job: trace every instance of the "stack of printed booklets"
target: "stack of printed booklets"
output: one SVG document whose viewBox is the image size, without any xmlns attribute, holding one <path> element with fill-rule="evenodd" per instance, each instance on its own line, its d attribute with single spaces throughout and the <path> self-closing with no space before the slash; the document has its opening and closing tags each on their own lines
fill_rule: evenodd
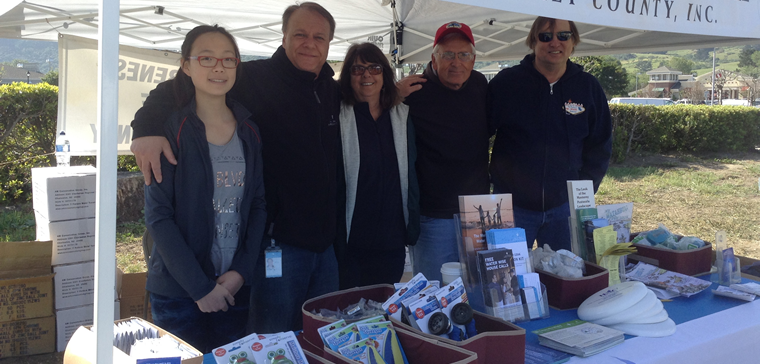
<svg viewBox="0 0 760 364">
<path fill-rule="evenodd" d="M 580 320 L 574 320 L 569 322 L 534 331 L 538 336 L 541 345 L 582 357 L 587 357 L 603 351 L 624 341 L 624 333 L 618 330 Z"/>
</svg>

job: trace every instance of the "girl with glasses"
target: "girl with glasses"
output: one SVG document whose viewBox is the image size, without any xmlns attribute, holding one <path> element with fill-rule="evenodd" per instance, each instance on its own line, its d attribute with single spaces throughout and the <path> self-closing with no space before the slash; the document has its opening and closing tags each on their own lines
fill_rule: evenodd
<svg viewBox="0 0 760 364">
<path fill-rule="evenodd" d="M 204 353 L 245 336 L 248 318 L 250 286 L 261 243 L 266 216 L 264 198 L 261 149 L 258 127 L 251 121 L 247 109 L 226 97 L 239 75 L 240 54 L 234 39 L 223 27 L 203 25 L 195 28 L 188 33 L 181 49 L 181 66 L 173 83 L 178 107 L 166 124 L 165 134 L 177 159 L 176 166 L 161 156 L 162 183 L 154 181 L 145 187 L 145 206 L 146 224 L 154 243 L 148 265 L 147 287 L 154 323 L 175 334 Z"/>
<path fill-rule="evenodd" d="M 419 231 L 418 190 L 414 166 L 416 153 L 412 124 L 408 120 L 408 107 L 402 103 L 395 85 L 394 73 L 386 57 L 378 47 L 371 43 L 353 44 L 347 52 L 339 82 L 343 99 L 341 106 L 340 121 L 346 196 L 345 211 L 346 236 L 341 244 L 335 244 L 339 259 L 341 288 L 399 282 L 403 274 L 405 259 L 405 246 L 415 244 Z"/>
</svg>

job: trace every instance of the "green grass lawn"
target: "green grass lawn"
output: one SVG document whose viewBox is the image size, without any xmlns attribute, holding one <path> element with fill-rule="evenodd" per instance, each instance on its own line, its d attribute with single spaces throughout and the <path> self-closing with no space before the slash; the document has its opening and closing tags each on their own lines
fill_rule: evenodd
<svg viewBox="0 0 760 364">
<path fill-rule="evenodd" d="M 690 155 L 641 155 L 629 157 L 625 163 L 611 165 L 596 195 L 596 204 L 608 204 L 634 201 L 633 231 L 655 230 L 660 222 L 675 233 L 696 236 L 706 241 L 714 241 L 716 231 L 723 230 L 727 232 L 729 243 L 739 255 L 760 259 L 760 227 L 757 223 L 757 218 L 760 214 L 760 193 L 757 188 L 760 175 L 760 152 L 734 155 L 698 156 Z M 146 270 L 142 249 L 141 239 L 145 229 L 142 221 L 118 225 L 116 238 L 117 264 L 124 272 L 138 272 Z M 33 240 L 35 236 L 34 216 L 30 208 L 0 210 L 0 241 L 14 241 Z"/>
</svg>

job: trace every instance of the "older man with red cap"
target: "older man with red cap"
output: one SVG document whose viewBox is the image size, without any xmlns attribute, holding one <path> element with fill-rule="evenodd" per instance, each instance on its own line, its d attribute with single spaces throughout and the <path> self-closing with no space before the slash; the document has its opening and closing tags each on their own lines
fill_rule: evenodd
<svg viewBox="0 0 760 364">
<path fill-rule="evenodd" d="M 410 116 L 416 131 L 417 159 L 416 165 L 420 191 L 421 224 L 418 242 L 411 249 L 414 273 L 422 272 L 430 280 L 442 280 L 440 269 L 444 262 L 459 261 L 456 227 L 453 215 L 459 213 L 458 195 L 489 194 L 488 158 L 489 136 L 486 107 L 487 79 L 480 73 L 473 70 L 475 59 L 475 44 L 472 32 L 467 25 L 457 22 L 450 22 L 440 27 L 436 33 L 431 60 L 421 76 L 409 76 L 397 84 L 403 95 L 408 95 L 405 102 L 410 108 Z"/>
</svg>

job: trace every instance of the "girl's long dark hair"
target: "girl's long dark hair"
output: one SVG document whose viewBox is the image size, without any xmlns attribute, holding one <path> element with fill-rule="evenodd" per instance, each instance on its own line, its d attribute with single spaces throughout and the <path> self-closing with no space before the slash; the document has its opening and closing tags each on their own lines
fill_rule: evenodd
<svg viewBox="0 0 760 364">
<path fill-rule="evenodd" d="M 188 59 L 191 55 L 190 53 L 195 40 L 200 36 L 207 33 L 216 32 L 226 36 L 230 41 L 234 48 L 236 58 L 240 59 L 240 53 L 234 37 L 222 27 L 215 25 L 211 26 L 207 25 L 202 25 L 194 28 L 188 33 L 181 47 L 181 54 L 180 67 L 173 81 L 173 87 L 175 98 L 177 108 L 181 108 L 189 103 L 195 95 L 195 88 L 191 78 L 182 71 L 182 66 Z M 241 76 L 242 67 L 238 66 L 236 70 L 236 82 Z"/>
</svg>

